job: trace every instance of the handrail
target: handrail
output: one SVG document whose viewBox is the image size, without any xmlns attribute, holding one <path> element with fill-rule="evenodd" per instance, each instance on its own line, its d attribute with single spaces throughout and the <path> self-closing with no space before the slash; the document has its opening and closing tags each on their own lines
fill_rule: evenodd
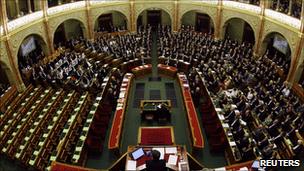
<svg viewBox="0 0 304 171">
<path fill-rule="evenodd" d="M 197 164 L 201 167 L 204 168 L 206 168 L 206 166 L 202 165 L 199 161 L 194 158 L 191 154 L 187 152 L 187 156 L 189 157 Z M 189 161 L 189 160 L 188 159 L 188 161 Z"/>
<path fill-rule="evenodd" d="M 125 157 L 126 157 L 128 153 L 126 151 L 122 156 L 111 165 L 107 170 L 110 170 L 116 165 Z"/>
</svg>

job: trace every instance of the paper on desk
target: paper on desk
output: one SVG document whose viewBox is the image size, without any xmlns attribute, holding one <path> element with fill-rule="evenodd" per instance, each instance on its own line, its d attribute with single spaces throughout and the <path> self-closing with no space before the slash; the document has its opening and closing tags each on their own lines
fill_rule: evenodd
<svg viewBox="0 0 304 171">
<path fill-rule="evenodd" d="M 221 112 L 223 110 L 220 108 L 215 108 L 216 112 Z"/>
<path fill-rule="evenodd" d="M 125 92 L 123 91 L 121 91 L 119 95 L 119 98 L 123 98 L 125 96 Z"/>
<path fill-rule="evenodd" d="M 223 126 L 225 128 L 229 128 L 229 125 L 226 123 L 224 123 Z"/>
<path fill-rule="evenodd" d="M 156 150 L 160 152 L 160 159 L 164 159 L 165 149 L 163 148 L 152 148 L 152 150 Z"/>
<path fill-rule="evenodd" d="M 137 170 L 141 170 L 146 169 L 146 164 L 144 164 L 139 166 L 138 165 Z"/>
<path fill-rule="evenodd" d="M 165 153 L 168 154 L 176 154 L 177 152 L 177 148 L 175 147 L 166 147 L 165 149 Z"/>
<path fill-rule="evenodd" d="M 127 165 L 126 168 L 127 166 L 126 170 L 136 170 L 136 161 L 132 160 L 128 160 L 127 163 Z"/>
<path fill-rule="evenodd" d="M 233 142 L 229 142 L 230 146 L 236 146 L 236 145 L 235 141 L 231 141 Z"/>
<path fill-rule="evenodd" d="M 247 167 L 244 167 L 240 168 L 240 171 L 248 171 L 248 168 Z"/>
<path fill-rule="evenodd" d="M 225 120 L 224 116 L 221 114 L 218 115 L 220 120 Z"/>
<path fill-rule="evenodd" d="M 178 156 L 176 155 L 169 155 L 168 164 L 172 165 L 176 165 L 177 163 Z"/>
<path fill-rule="evenodd" d="M 222 168 L 215 168 L 214 171 L 226 171 L 226 168 L 224 167 L 220 167 Z"/>
</svg>

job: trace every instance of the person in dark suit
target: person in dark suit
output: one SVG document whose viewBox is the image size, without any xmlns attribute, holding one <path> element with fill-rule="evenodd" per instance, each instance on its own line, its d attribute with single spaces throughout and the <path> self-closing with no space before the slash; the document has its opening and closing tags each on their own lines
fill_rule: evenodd
<svg viewBox="0 0 304 171">
<path fill-rule="evenodd" d="M 152 154 L 153 159 L 151 160 L 146 161 L 146 171 L 165 171 L 167 170 L 166 165 L 166 161 L 162 159 L 161 161 L 160 158 L 160 152 L 156 150 L 154 150 L 153 149 Z"/>
</svg>

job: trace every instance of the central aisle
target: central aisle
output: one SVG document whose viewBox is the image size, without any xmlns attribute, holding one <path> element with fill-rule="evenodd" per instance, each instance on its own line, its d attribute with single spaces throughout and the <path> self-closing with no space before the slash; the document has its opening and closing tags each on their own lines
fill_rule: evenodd
<svg viewBox="0 0 304 171">
<path fill-rule="evenodd" d="M 156 122 L 149 123 L 145 122 L 141 122 L 139 103 L 141 99 L 156 99 L 156 98 L 164 100 L 171 99 L 172 103 L 172 113 L 171 122 L 163 126 L 172 126 L 174 131 L 175 144 L 181 145 L 185 145 L 188 152 L 190 153 L 192 149 L 185 108 L 183 103 L 181 91 L 179 84 L 176 79 L 165 77 L 158 78 L 157 67 L 158 62 L 157 47 L 157 32 L 152 33 L 151 61 L 152 65 L 152 74 L 146 76 L 141 78 L 135 78 L 132 83 L 131 89 L 130 89 L 128 102 L 123 129 L 120 149 L 120 153 L 123 154 L 126 152 L 129 145 L 137 145 L 138 133 L 139 126 L 158 126 Z M 108 137 L 110 125 L 107 132 L 106 140 L 104 143 L 103 151 L 101 155 L 89 156 L 86 167 L 88 167 L 99 169 L 106 169 L 112 165 L 119 157 L 116 156 L 107 149 Z M 210 154 L 209 149 L 208 140 L 201 126 L 205 144 L 204 149 L 198 154 L 193 155 L 199 162 L 209 167 L 220 167 L 226 165 L 226 161 L 223 153 L 217 154 Z M 202 125 L 199 111 L 198 114 L 199 120 Z M 112 116 L 109 123 L 112 123 Z"/>
<path fill-rule="evenodd" d="M 187 129 L 187 120 L 183 103 L 181 100 L 181 91 L 176 79 L 161 77 L 163 78 L 158 78 L 157 67 L 158 62 L 157 45 L 157 33 L 155 30 L 152 34 L 151 60 L 152 66 L 152 75 L 148 75 L 143 78 L 134 79 L 130 93 L 127 110 L 124 123 L 124 127 L 122 141 L 121 152 L 126 152 L 129 145 L 137 145 L 138 128 L 141 126 L 158 126 L 156 122 L 151 123 L 141 122 L 139 104 L 140 99 L 161 99 L 163 100 L 170 99 L 170 95 L 171 97 L 174 92 L 176 100 L 175 104 L 172 108 L 172 112 L 171 123 L 166 124 L 166 126 L 173 126 L 174 130 L 175 144 L 182 144 L 186 145 L 188 151 L 192 150 L 191 149 L 189 135 Z M 170 92 L 168 92 L 168 85 L 171 85 L 172 88 Z"/>
</svg>

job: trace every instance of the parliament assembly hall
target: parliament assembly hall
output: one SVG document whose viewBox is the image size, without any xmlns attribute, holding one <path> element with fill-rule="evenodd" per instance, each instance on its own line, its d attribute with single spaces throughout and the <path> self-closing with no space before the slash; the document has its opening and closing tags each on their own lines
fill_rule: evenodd
<svg viewBox="0 0 304 171">
<path fill-rule="evenodd" d="M 121 171 L 125 170 L 160 171 L 304 171 L 304 0 L 0 0 L 0 171 Z"/>
</svg>

